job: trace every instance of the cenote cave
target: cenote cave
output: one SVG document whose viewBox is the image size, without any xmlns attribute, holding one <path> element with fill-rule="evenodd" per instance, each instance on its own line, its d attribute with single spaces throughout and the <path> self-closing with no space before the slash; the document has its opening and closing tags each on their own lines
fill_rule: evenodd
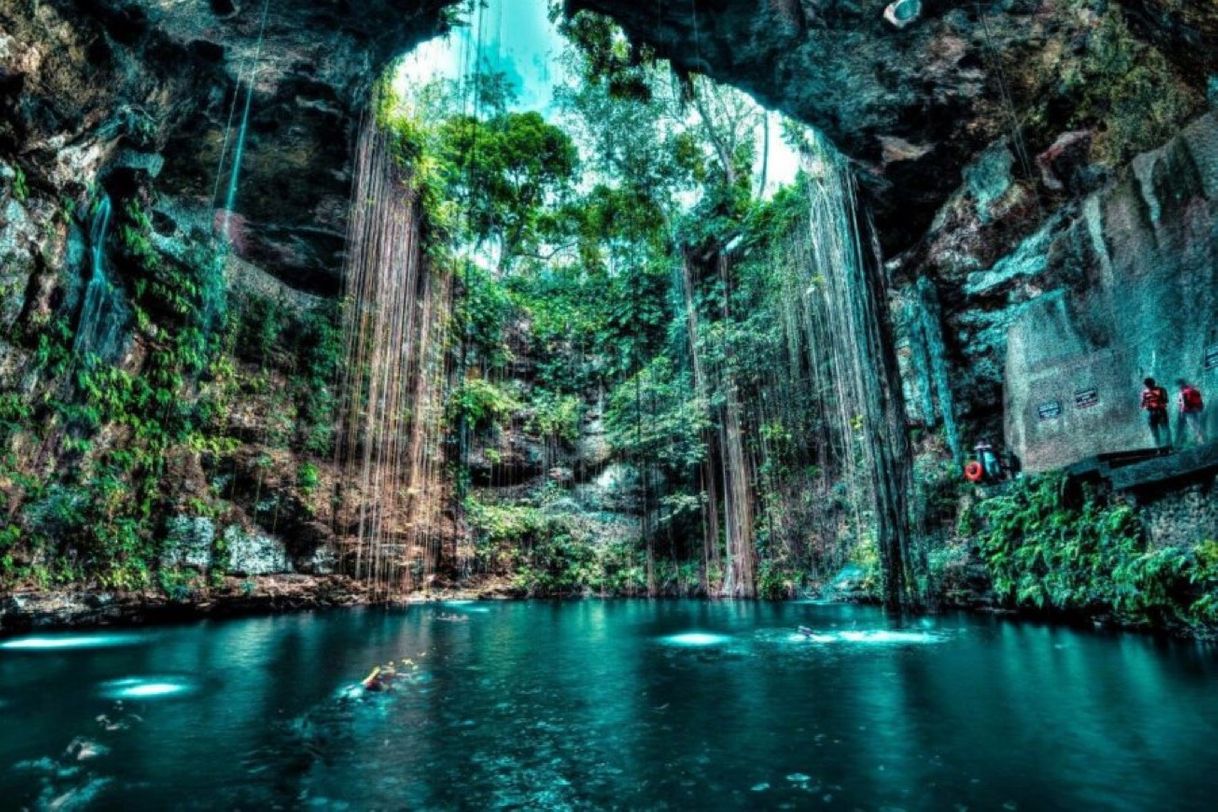
<svg viewBox="0 0 1218 812">
<path fill-rule="evenodd" d="M 1202 0 L 0 0 L 0 805 L 16 809 L 310 808 L 339 809 L 1210 809 L 1218 717 L 1218 425 L 1205 401 L 1218 392 L 1218 5 Z"/>
</svg>

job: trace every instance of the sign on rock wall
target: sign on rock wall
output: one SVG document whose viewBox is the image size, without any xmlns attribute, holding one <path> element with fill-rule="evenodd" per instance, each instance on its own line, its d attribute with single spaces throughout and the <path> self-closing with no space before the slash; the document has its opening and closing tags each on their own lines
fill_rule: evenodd
<svg viewBox="0 0 1218 812">
<path fill-rule="evenodd" d="M 1062 413 L 1062 408 L 1061 401 L 1057 400 L 1052 400 L 1041 403 L 1037 407 L 1037 415 L 1040 420 L 1051 420 L 1060 417 Z"/>
<path fill-rule="evenodd" d="M 1218 344 L 1206 347 L 1204 359 L 1204 369 L 1208 371 L 1218 368 Z"/>
<path fill-rule="evenodd" d="M 1098 389 L 1094 388 L 1090 388 L 1074 392 L 1074 404 L 1075 408 L 1091 408 L 1100 404 L 1100 398 Z"/>
</svg>

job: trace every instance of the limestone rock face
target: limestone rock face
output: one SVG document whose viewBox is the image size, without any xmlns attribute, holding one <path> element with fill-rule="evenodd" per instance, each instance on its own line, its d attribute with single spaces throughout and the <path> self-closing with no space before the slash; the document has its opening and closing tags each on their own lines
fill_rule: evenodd
<svg viewBox="0 0 1218 812">
<path fill-rule="evenodd" d="M 1142 378 L 1154 377 L 1174 394 L 1176 378 L 1183 378 L 1211 394 L 1218 376 L 1218 115 L 1208 114 L 1184 129 L 1180 135 L 1158 150 L 1138 156 L 1111 186 L 1085 199 L 1077 216 L 1042 246 L 1042 262 L 1024 265 L 1028 281 L 998 280 L 994 284 L 1007 284 L 1011 297 L 1021 296 L 1020 288 L 1052 288 L 1022 305 L 1009 326 L 1006 354 L 1006 420 L 1008 441 L 1021 454 L 1029 471 L 1057 467 L 1086 456 L 1154 445 L 1138 409 Z"/>
<path fill-rule="evenodd" d="M 1218 490 L 1212 485 L 1196 484 L 1158 498 L 1142 506 L 1142 518 L 1151 544 L 1156 547 L 1188 547 L 1203 539 L 1212 539 L 1218 537 Z"/>
<path fill-rule="evenodd" d="M 609 465 L 592 480 L 575 488 L 576 497 L 585 509 L 595 512 L 612 512 L 635 513 L 640 511 L 643 504 L 640 473 L 632 466 L 622 463 L 614 463 Z"/>
<path fill-rule="evenodd" d="M 594 409 L 589 411 L 581 428 L 579 440 L 576 445 L 576 464 L 583 471 L 591 472 L 600 470 L 611 461 L 613 454 L 608 439 L 603 417 L 603 403 L 598 403 Z"/>
<path fill-rule="evenodd" d="M 121 617 L 121 608 L 117 603 L 114 595 L 106 592 L 74 592 L 18 592 L 0 600 L 0 629 L 7 630 L 66 626 L 72 624 L 99 625 L 114 621 Z"/>
<path fill-rule="evenodd" d="M 195 227 L 210 229 L 213 211 L 224 207 L 243 114 L 248 103 L 248 130 L 234 208 L 249 238 L 238 242 L 240 252 L 300 289 L 336 293 L 350 186 L 350 161 L 356 129 L 373 83 L 390 60 L 442 28 L 445 0 L 373 0 L 355 5 L 303 0 L 167 2 L 163 0 L 31 3 L 11 0 L 0 5 L 0 152 L 18 152 L 40 174 L 30 182 L 74 197 L 113 167 L 158 175 L 157 191 L 176 200 L 179 213 L 192 213 Z"/>
<path fill-rule="evenodd" d="M 1004 435 L 1030 470 L 1045 470 L 1100 453 L 1148 446 L 1150 437 L 1137 408 L 1142 377 L 1154 376 L 1170 388 L 1177 377 L 1190 378 L 1207 393 L 1214 388 L 1213 368 L 1205 365 L 1208 351 L 1218 340 L 1213 316 L 1218 249 L 1216 204 L 1218 124 L 1212 112 L 1198 118 L 1162 147 L 1140 154 L 1088 194 L 1048 210 L 1026 185 L 1003 171 L 1013 160 L 988 158 L 992 170 L 966 169 L 967 181 L 942 210 L 920 250 L 903 258 L 925 279 L 932 279 L 942 299 L 943 330 L 951 365 L 950 380 L 960 416 L 969 426 L 971 437 Z M 1095 389 L 1098 403 L 1085 394 Z"/>
<path fill-rule="evenodd" d="M 1036 162 L 1068 133 L 1099 129 L 1088 150 L 1112 167 L 1167 138 L 1172 128 L 1199 110 L 1218 65 L 1218 7 L 1175 0 L 1015 0 L 978 6 L 927 0 L 898 27 L 885 20 L 886 0 L 814 3 L 803 0 L 719 0 L 707 3 L 655 3 L 650 0 L 568 0 L 567 11 L 594 10 L 616 17 L 631 37 L 679 66 L 743 88 L 767 103 L 825 131 L 858 165 L 876 212 L 880 236 L 890 255 L 915 243 L 981 153 L 1005 136 L 1024 176 L 1043 174 L 1051 192 L 1062 180 Z M 303 290 L 334 293 L 348 199 L 354 132 L 371 86 L 388 61 L 444 27 L 455 0 L 373 0 L 358 5 L 290 0 L 176 3 L 159 0 L 11 2 L 0 13 L 0 149 L 13 148 L 47 170 L 37 182 L 80 191 L 109 165 L 156 172 L 159 190 L 192 205 L 195 226 L 210 227 L 213 211 L 224 206 L 237 134 L 248 101 L 249 126 L 235 207 L 239 252 Z"/>
<path fill-rule="evenodd" d="M 1121 4 L 1128 15 L 1134 28 L 1173 54 L 1175 59 L 1196 79 L 1218 75 L 1218 50 L 1213 46 L 1218 40 L 1218 12 L 1212 3 L 1177 0 L 1122 0 Z"/>
<path fill-rule="evenodd" d="M 546 469 L 546 452 L 544 443 L 538 438 L 530 436 L 522 429 L 523 420 L 514 420 L 511 426 L 480 433 L 474 438 L 467 458 L 471 477 L 475 484 L 487 486 L 507 486 L 518 485 L 544 474 Z"/>
<path fill-rule="evenodd" d="M 177 516 L 167 522 L 167 536 L 160 563 L 163 568 L 182 568 L 187 567 L 202 571 L 211 569 L 213 561 L 213 546 L 216 536 L 214 523 L 206 517 Z"/>
<path fill-rule="evenodd" d="M 233 524 L 225 530 L 223 539 L 228 552 L 227 571 L 233 575 L 258 576 L 291 572 L 291 566 L 285 546 L 280 540 L 260 534 L 248 532 Z"/>
</svg>

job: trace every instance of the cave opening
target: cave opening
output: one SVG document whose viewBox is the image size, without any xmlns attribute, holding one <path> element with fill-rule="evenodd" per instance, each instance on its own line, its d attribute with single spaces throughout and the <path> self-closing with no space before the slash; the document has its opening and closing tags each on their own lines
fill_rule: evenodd
<svg viewBox="0 0 1218 812">
<path fill-rule="evenodd" d="M 823 136 L 761 106 L 738 90 L 681 71 L 634 45 L 610 19 L 585 11 L 566 19 L 532 3 L 466 3 L 464 24 L 399 59 L 379 85 L 361 140 L 381 157 L 359 164 L 346 276 L 348 370 L 368 370 L 346 378 L 341 449 L 350 505 L 340 523 L 354 528 L 356 568 L 374 583 L 413 588 L 441 577 L 520 577 L 501 562 L 524 543 L 532 593 L 571 576 L 563 557 L 612 557 L 633 579 L 621 588 L 642 594 L 697 593 L 746 597 L 790 591 L 795 572 L 809 568 L 828 577 L 859 556 L 873 556 L 891 605 L 914 604 L 927 588 L 908 535 L 908 455 L 883 280 L 851 169 Z M 375 223 L 407 217 L 418 234 L 409 259 L 367 250 L 386 241 Z M 801 532 L 807 525 L 842 528 L 811 546 Z M 844 490 L 836 501 L 805 498 L 832 482 Z"/>
</svg>

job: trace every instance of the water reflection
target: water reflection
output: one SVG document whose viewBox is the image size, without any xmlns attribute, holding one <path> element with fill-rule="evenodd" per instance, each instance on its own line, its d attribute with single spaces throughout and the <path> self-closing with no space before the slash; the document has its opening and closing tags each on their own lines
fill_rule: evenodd
<svg viewBox="0 0 1218 812">
<path fill-rule="evenodd" d="M 770 807 L 820 805 L 869 808 L 1142 808 L 1163 806 L 1204 808 L 1209 799 L 1208 764 L 1218 713 L 1213 652 L 1131 636 L 1101 636 L 1041 625 L 949 616 L 933 624 L 897 625 L 869 607 L 674 602 L 585 601 L 487 604 L 330 612 L 165 628 L 152 646 L 66 648 L 52 654 L 0 656 L 0 792 L 15 805 L 47 805 L 70 793 L 94 804 L 157 808 L 186 799 L 207 807 L 345 805 L 356 808 Z M 395 677 L 380 691 L 359 686 L 372 667 L 393 664 Z M 438 616 L 465 607 L 486 609 L 463 623 L 442 622 Z M 61 754 L 91 752 L 84 762 Z"/>
<path fill-rule="evenodd" d="M 195 686 L 183 677 L 134 677 L 110 680 L 101 685 L 101 695 L 111 700 L 145 700 L 179 696 L 193 691 Z"/>
<path fill-rule="evenodd" d="M 726 635 L 701 632 L 685 632 L 660 638 L 663 642 L 669 645 L 684 647 L 694 647 L 715 646 L 728 642 L 731 638 Z"/>
<path fill-rule="evenodd" d="M 11 651 L 62 651 L 106 648 L 137 645 L 149 641 L 145 637 L 135 634 L 80 634 L 42 635 L 18 637 L 0 642 L 0 650 Z"/>
<path fill-rule="evenodd" d="M 881 645 L 910 645 L 945 642 L 947 635 L 928 632 L 889 630 L 849 630 L 833 631 L 809 629 L 805 627 L 793 632 L 782 631 L 779 639 L 784 643 L 851 644 L 868 646 Z"/>
</svg>

